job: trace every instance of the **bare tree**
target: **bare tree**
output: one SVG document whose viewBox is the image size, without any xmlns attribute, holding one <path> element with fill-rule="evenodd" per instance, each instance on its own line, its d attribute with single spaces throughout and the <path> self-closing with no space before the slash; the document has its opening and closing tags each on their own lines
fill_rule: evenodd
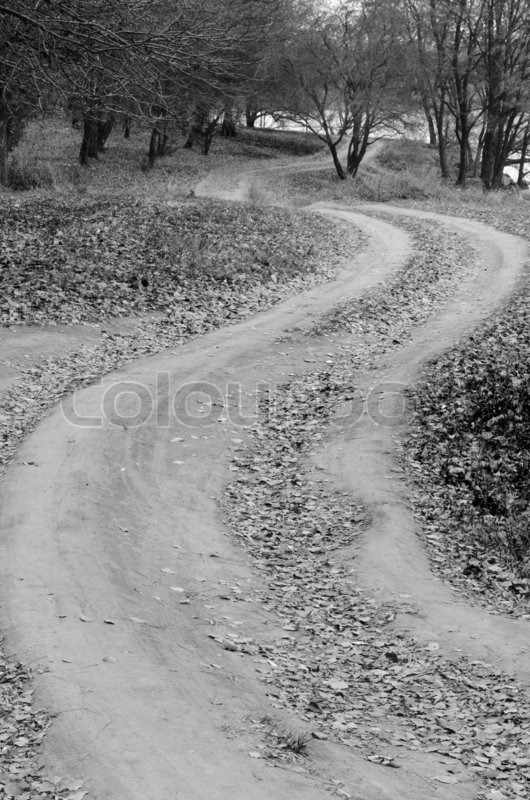
<svg viewBox="0 0 530 800">
<path fill-rule="evenodd" d="M 285 0 L 233 0 L 228 4 L 207 0 L 68 0 L 14 0 L 8 6 L 0 0 L 1 43 L 0 58 L 0 180 L 4 174 L 8 148 L 12 145 L 13 119 L 21 123 L 27 115 L 21 106 L 26 103 L 29 114 L 39 106 L 36 99 L 45 87 L 74 106 L 82 125 L 81 164 L 97 157 L 111 131 L 117 114 L 123 114 L 129 121 L 135 117 L 151 120 L 153 124 L 149 157 L 151 161 L 164 152 L 169 120 L 184 124 L 192 108 L 206 104 L 210 107 L 226 106 L 252 74 L 259 40 L 267 37 L 278 9 Z"/>
<path fill-rule="evenodd" d="M 391 130 L 403 130 L 410 105 L 410 97 L 402 77 L 405 72 L 402 38 L 397 27 L 397 3 L 349 2 L 334 10 L 309 15 L 301 24 L 286 59 L 290 78 L 285 104 L 287 116 L 315 133 L 329 148 L 337 174 L 342 179 L 355 176 L 370 144 L 382 134 Z M 341 162 L 338 149 L 343 142 L 348 144 L 345 168 Z"/>
<path fill-rule="evenodd" d="M 485 112 L 485 127 L 482 153 L 481 178 L 486 189 L 494 189 L 501 187 L 504 167 L 517 145 L 518 135 L 527 130 L 530 92 L 530 5 L 527 0 L 484 0 L 484 27 L 482 45 Z"/>
<path fill-rule="evenodd" d="M 528 0 L 403 0 L 411 43 L 415 52 L 415 71 L 423 102 L 435 120 L 442 176 L 451 176 L 447 155 L 447 140 L 448 120 L 452 121 L 459 148 L 459 162 L 457 184 L 463 186 L 470 170 L 480 160 L 481 178 L 486 189 L 500 187 L 503 171 L 519 141 L 527 123 L 530 70 L 529 40 L 530 36 L 530 5 Z M 477 157 L 472 159 L 472 138 L 476 147 Z M 482 125 L 480 132 L 476 132 L 479 121 Z"/>
</svg>

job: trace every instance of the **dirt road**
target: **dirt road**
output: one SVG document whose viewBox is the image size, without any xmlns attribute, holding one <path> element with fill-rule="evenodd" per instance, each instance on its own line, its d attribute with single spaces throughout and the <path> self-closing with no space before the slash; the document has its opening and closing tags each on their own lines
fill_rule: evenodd
<svg viewBox="0 0 530 800">
<path fill-rule="evenodd" d="M 308 327 L 316 317 L 345 297 L 356 297 L 401 267 L 411 250 L 405 232 L 366 213 L 318 204 L 313 212 L 341 217 L 364 230 L 370 244 L 334 282 L 291 299 L 252 320 L 205 336 L 173 352 L 143 361 L 111 375 L 50 414 L 24 444 L 1 486 L 0 559 L 2 566 L 1 606 L 9 646 L 35 669 L 39 702 L 58 715 L 44 745 L 47 768 L 83 779 L 92 798 L 115 800 L 270 800 L 320 800 L 336 790 L 338 778 L 348 797 L 368 800 L 425 798 L 425 769 L 445 770 L 444 762 L 433 755 L 408 754 L 401 771 L 365 761 L 354 751 L 325 742 L 313 743 L 308 768 L 277 767 L 255 756 L 255 722 L 277 713 L 250 657 L 223 647 L 222 626 L 229 620 L 252 639 L 265 642 L 277 632 L 277 621 L 254 601 L 260 576 L 224 529 L 215 501 L 229 475 L 229 455 L 245 441 L 252 421 L 257 384 L 276 382 L 307 370 L 306 355 L 311 348 L 311 370 L 324 363 L 330 348 L 303 338 L 288 344 L 276 340 L 286 329 Z M 507 625 L 457 601 L 448 589 L 433 581 L 416 538 L 399 477 L 387 478 L 392 464 L 392 432 L 363 423 L 352 431 L 330 437 L 316 460 L 369 507 L 374 522 L 355 566 L 365 587 L 391 595 L 410 594 L 421 609 L 413 633 L 430 637 L 434 631 L 447 651 L 460 647 L 475 655 L 494 653 L 496 663 L 528 679 L 526 624 Z M 481 253 L 468 279 L 441 314 L 416 331 L 412 343 L 381 362 L 365 380 L 411 381 L 422 361 L 451 344 L 485 316 L 511 291 L 527 257 L 525 243 L 472 222 L 437 220 L 469 238 Z M 437 798 L 472 798 L 476 790 L 471 779 L 456 785 L 438 784 Z M 236 385 L 244 398 L 244 419 L 231 404 Z M 284 714 L 285 725 L 296 728 L 298 722 Z"/>
</svg>

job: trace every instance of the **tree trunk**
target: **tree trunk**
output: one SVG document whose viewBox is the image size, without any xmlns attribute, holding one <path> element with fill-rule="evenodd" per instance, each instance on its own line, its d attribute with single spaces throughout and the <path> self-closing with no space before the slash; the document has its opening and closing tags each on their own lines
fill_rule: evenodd
<svg viewBox="0 0 530 800">
<path fill-rule="evenodd" d="M 168 136 L 166 130 L 166 126 L 164 126 L 164 130 L 161 131 L 158 145 L 157 150 L 157 157 L 163 157 L 166 153 L 167 144 L 168 140 Z"/>
<path fill-rule="evenodd" d="M 254 128 L 256 121 L 258 117 L 258 111 L 250 105 L 246 105 L 245 114 L 246 128 Z"/>
<path fill-rule="evenodd" d="M 112 112 L 108 114 L 106 121 L 98 120 L 97 133 L 97 146 L 98 152 L 103 152 L 105 148 L 105 145 L 113 129 L 115 118 L 114 114 Z"/>
<path fill-rule="evenodd" d="M 150 169 L 154 167 L 158 151 L 160 144 L 160 132 L 157 125 L 155 125 L 152 130 L 151 134 L 150 141 L 148 156 L 148 165 Z"/>
<path fill-rule="evenodd" d="M 437 145 L 437 135 L 434 121 L 432 112 L 424 92 L 421 92 L 421 102 L 428 128 L 429 138 L 429 143 L 432 147 Z"/>
<path fill-rule="evenodd" d="M 438 146 L 439 160 L 442 178 L 446 179 L 450 178 L 450 171 L 447 158 L 447 153 L 446 142 L 444 134 L 438 136 Z"/>
<path fill-rule="evenodd" d="M 334 142 L 329 140 L 326 142 L 330 151 L 333 161 L 338 177 L 342 180 L 346 179 L 347 175 L 342 166 L 338 157 L 337 148 Z"/>
<path fill-rule="evenodd" d="M 203 134 L 204 138 L 203 149 L 203 154 L 208 155 L 218 122 L 218 116 L 215 119 L 209 122 Z"/>
<path fill-rule="evenodd" d="M 125 116 L 123 124 L 124 138 L 129 139 L 130 137 L 130 131 L 131 123 L 130 118 L 129 116 Z"/>
<path fill-rule="evenodd" d="M 465 188 L 466 184 L 467 175 L 468 167 L 468 155 L 467 148 L 461 145 L 460 148 L 458 173 L 455 185 L 461 188 Z"/>
<path fill-rule="evenodd" d="M 528 151 L 530 144 L 530 121 L 526 127 L 521 146 L 521 159 L 519 164 L 517 184 L 519 188 L 524 188 L 526 184 L 525 179 L 525 170 Z"/>
<path fill-rule="evenodd" d="M 6 120 L 0 120 L 0 185 L 7 186 L 8 182 L 8 167 L 7 163 L 8 147 L 8 128 Z"/>
<path fill-rule="evenodd" d="M 221 135 L 225 137 L 234 137 L 237 135 L 237 131 L 232 109 L 228 109 L 224 111 L 224 116 L 221 131 Z"/>
<path fill-rule="evenodd" d="M 468 139 L 467 149 L 468 169 L 468 173 L 472 175 L 474 168 L 474 162 L 473 153 L 471 145 L 471 143 Z"/>
<path fill-rule="evenodd" d="M 435 111 L 435 119 L 437 135 L 439 160 L 442 177 L 445 179 L 450 178 L 450 171 L 447 158 L 447 148 L 445 128 L 444 99 L 442 98 L 439 105 Z"/>
<path fill-rule="evenodd" d="M 496 145 L 496 132 L 493 125 L 488 124 L 484 136 L 482 153 L 481 172 L 480 176 L 485 189 L 489 190 L 493 188 L 493 183 Z"/>
<path fill-rule="evenodd" d="M 158 117 L 154 123 L 150 138 L 148 157 L 148 167 L 153 169 L 156 159 L 165 155 L 168 138 L 167 131 L 168 120 L 167 119 L 167 110 L 164 106 L 154 105 L 151 109 L 151 113 L 154 118 Z"/>
<path fill-rule="evenodd" d="M 86 166 L 90 158 L 98 159 L 98 122 L 97 117 L 90 112 L 84 115 L 83 136 L 80 152 L 79 159 L 81 165 Z"/>
<path fill-rule="evenodd" d="M 194 113 L 192 124 L 188 136 L 184 145 L 184 148 L 191 149 L 196 139 L 204 137 L 204 131 L 208 124 L 208 108 L 202 103 L 197 103 Z"/>
<path fill-rule="evenodd" d="M 166 153 L 166 149 L 168 140 L 167 127 L 168 129 L 167 111 L 168 110 L 164 109 L 160 119 L 157 123 L 156 127 L 159 133 L 158 142 L 156 148 L 156 157 L 163 157 Z"/>
<path fill-rule="evenodd" d="M 347 172 L 350 177 L 354 178 L 357 174 L 360 165 L 366 153 L 368 146 L 368 140 L 370 132 L 372 128 L 372 122 L 369 117 L 365 117 L 363 121 L 359 121 L 354 127 L 354 131 L 350 140 L 348 148 L 347 165 Z"/>
<path fill-rule="evenodd" d="M 469 163 L 469 143 L 470 129 L 468 123 L 466 114 L 461 114 L 458 129 L 459 153 L 459 160 L 458 175 L 455 185 L 465 189 Z"/>
<path fill-rule="evenodd" d="M 432 115 L 428 112 L 427 119 L 429 134 L 429 144 L 432 146 L 436 146 L 438 141 L 435 127 Z"/>
<path fill-rule="evenodd" d="M 481 164 L 484 141 L 485 129 L 485 125 L 482 125 L 478 138 L 476 150 L 472 162 L 473 166 L 472 171 L 472 177 L 476 179 L 479 175 L 479 169 Z"/>
</svg>

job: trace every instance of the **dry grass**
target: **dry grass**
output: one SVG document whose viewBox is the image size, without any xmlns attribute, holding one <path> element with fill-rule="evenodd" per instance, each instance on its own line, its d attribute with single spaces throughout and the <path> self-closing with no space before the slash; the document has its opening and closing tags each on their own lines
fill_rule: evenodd
<svg viewBox="0 0 530 800">
<path fill-rule="evenodd" d="M 373 161 L 363 163 L 355 180 L 339 180 L 330 160 L 329 169 L 288 175 L 280 179 L 274 176 L 269 183 L 299 206 L 307 204 L 309 198 L 313 201 L 332 201 L 352 205 L 362 202 L 379 202 L 427 204 L 436 211 L 438 205 L 441 210 L 456 204 L 463 209 L 471 207 L 498 209 L 516 207 L 529 192 L 523 193 L 513 190 L 485 193 L 479 180 L 470 180 L 466 189 L 455 187 L 453 179 L 443 180 L 440 175 L 437 150 L 423 142 L 408 140 L 388 141 L 385 147 Z"/>
<path fill-rule="evenodd" d="M 255 164 L 256 159 L 276 160 L 288 156 L 307 156 L 322 148 L 314 137 L 298 133 L 241 130 L 236 138 L 215 137 L 209 155 L 205 156 L 197 149 L 183 150 L 184 138 L 181 132 L 175 128 L 169 131 L 169 146 L 167 155 L 159 159 L 152 170 L 145 170 L 150 131 L 146 126 L 138 124 L 133 128 L 129 139 L 124 138 L 121 126 L 117 125 L 109 138 L 106 151 L 86 167 L 81 167 L 78 162 L 82 133 L 72 127 L 68 119 L 55 117 L 32 121 L 28 126 L 21 141 L 10 157 L 13 171 L 17 177 L 13 188 L 34 190 L 50 189 L 56 194 L 72 194 L 102 197 L 126 194 L 165 201 L 189 196 L 197 183 L 210 172 L 223 169 L 238 172 Z"/>
</svg>

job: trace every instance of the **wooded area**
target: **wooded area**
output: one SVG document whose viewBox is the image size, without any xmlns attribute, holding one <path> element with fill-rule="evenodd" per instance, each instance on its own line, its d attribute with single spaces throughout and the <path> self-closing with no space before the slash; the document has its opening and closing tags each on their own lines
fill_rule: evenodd
<svg viewBox="0 0 530 800">
<path fill-rule="evenodd" d="M 500 188 L 506 165 L 519 166 L 518 185 L 525 185 L 524 166 L 530 141 L 530 0 L 348 0 L 332 4 L 301 0 L 105 0 L 14 0 L 0 5 L 0 184 L 9 185 L 8 154 L 16 145 L 28 120 L 39 114 L 68 110 L 82 134 L 79 157 L 81 165 L 96 157 L 119 122 L 126 137 L 137 120 L 148 121 L 151 133 L 146 148 L 150 168 L 166 151 L 172 129 L 185 133 L 187 148 L 199 144 L 207 155 L 215 134 L 235 135 L 241 119 L 250 127 L 264 116 L 293 121 L 314 132 L 328 147 L 339 178 L 354 177 L 370 144 L 380 136 L 424 128 L 438 150 L 441 173 L 463 187 L 469 177 L 480 178 L 485 189 Z M 453 175 L 449 154 L 456 147 L 459 153 L 457 173 Z M 347 143 L 346 165 L 342 165 L 337 148 Z"/>
</svg>

